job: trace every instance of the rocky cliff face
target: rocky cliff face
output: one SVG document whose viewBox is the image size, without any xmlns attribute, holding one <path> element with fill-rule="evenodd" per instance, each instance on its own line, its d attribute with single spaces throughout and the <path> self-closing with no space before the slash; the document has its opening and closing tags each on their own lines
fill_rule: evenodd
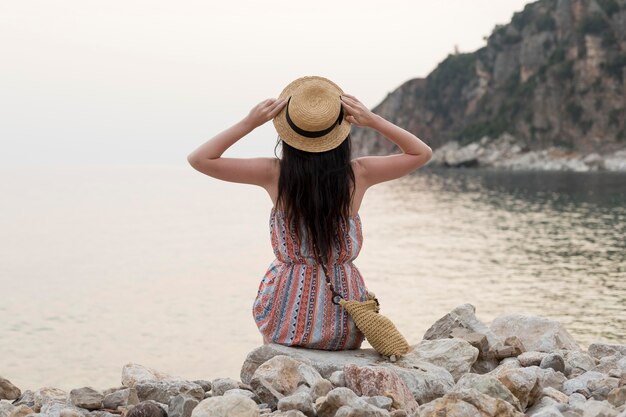
<svg viewBox="0 0 626 417">
<path fill-rule="evenodd" d="M 450 55 L 426 78 L 411 79 L 387 96 L 373 111 L 421 138 L 435 150 L 451 141 L 460 147 L 475 143 L 484 143 L 502 136 L 513 137 L 522 151 L 538 152 L 553 147 L 585 154 L 594 153 L 607 154 L 626 148 L 626 0 L 541 0 L 527 5 L 524 10 L 515 14 L 509 24 L 497 26 L 488 38 L 486 46 L 474 52 Z M 355 156 L 371 154 L 386 154 L 400 152 L 399 148 L 372 129 L 353 127 L 352 133 Z"/>
</svg>

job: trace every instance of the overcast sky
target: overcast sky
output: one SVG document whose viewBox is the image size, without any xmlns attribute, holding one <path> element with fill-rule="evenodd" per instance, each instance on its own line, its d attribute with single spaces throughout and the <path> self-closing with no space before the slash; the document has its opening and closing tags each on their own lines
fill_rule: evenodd
<svg viewBox="0 0 626 417">
<path fill-rule="evenodd" d="M 457 46 L 464 53 L 485 45 L 484 38 L 496 24 L 506 23 L 528 0 L 386 0 L 245 1 L 81 0 L 8 0 L 0 2 L 0 127 L 0 164 L 155 164 L 186 165 L 186 156 L 202 143 L 246 116 L 254 104 L 277 95 L 291 80 L 306 75 L 326 76 L 373 109 L 386 95 L 411 78 L 425 76 Z M 276 133 L 270 121 L 233 145 L 223 156 L 244 157 L 273 155 Z"/>
</svg>

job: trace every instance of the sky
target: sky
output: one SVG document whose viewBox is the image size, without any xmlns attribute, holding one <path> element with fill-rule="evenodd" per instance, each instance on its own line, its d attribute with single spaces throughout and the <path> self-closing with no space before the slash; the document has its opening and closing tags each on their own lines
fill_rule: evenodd
<svg viewBox="0 0 626 417">
<path fill-rule="evenodd" d="M 146 164 L 155 165 L 186 165 L 186 156 L 210 138 L 243 119 L 254 106 L 265 99 L 277 97 L 288 82 L 305 75 L 321 75 L 334 81 L 347 93 L 355 96 L 370 109 L 409 79 L 425 76 L 455 48 L 466 53 L 482 47 L 495 25 L 505 23 L 529 1 L 517 0 L 388 0 L 384 2 L 367 0 L 263 1 L 242 1 L 84 0 L 8 0 L 0 3 L 0 128 L 0 165 Z M 277 135 L 270 121 L 251 132 L 224 152 L 223 157 L 273 156 Z"/>
</svg>

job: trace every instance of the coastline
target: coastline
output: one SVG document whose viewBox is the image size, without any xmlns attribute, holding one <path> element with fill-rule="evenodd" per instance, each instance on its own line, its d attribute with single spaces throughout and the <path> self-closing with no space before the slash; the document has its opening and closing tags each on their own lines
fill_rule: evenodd
<svg viewBox="0 0 626 417">
<path fill-rule="evenodd" d="M 478 319 L 473 305 L 463 303 L 436 321 L 406 356 L 386 359 L 371 349 L 344 351 L 324 351 L 271 344 L 261 346 L 250 352 L 242 365 L 239 379 L 207 374 L 208 379 L 190 380 L 133 363 L 122 366 L 121 385 L 100 391 L 88 386 L 65 391 L 52 386 L 22 391 L 10 383 L 10 375 L 0 375 L 0 417 L 100 417 L 152 415 L 162 417 L 256 416 L 290 417 L 393 416 L 524 416 L 626 416 L 626 344 L 591 343 L 584 350 L 558 321 L 545 317 L 515 313 L 499 315 L 487 326 Z"/>
<path fill-rule="evenodd" d="M 498 168 L 504 170 L 566 171 L 586 172 L 601 171 L 626 172 L 626 148 L 609 153 L 605 153 L 573 151 L 566 148 L 555 146 L 538 150 L 532 150 L 523 142 L 517 140 L 511 135 L 505 133 L 494 139 L 484 137 L 478 141 L 463 145 L 455 141 L 451 141 L 434 150 L 432 158 L 427 165 L 452 168 L 457 167 L 471 168 L 482 167 Z"/>
</svg>

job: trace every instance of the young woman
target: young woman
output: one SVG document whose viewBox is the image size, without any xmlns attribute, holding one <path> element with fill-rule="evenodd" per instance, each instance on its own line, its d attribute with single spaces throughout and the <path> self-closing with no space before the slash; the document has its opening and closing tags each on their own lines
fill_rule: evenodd
<svg viewBox="0 0 626 417">
<path fill-rule="evenodd" d="M 368 110 L 356 97 L 345 93 L 332 81 L 320 76 L 306 76 L 293 81 L 283 90 L 278 99 L 268 99 L 256 105 L 245 118 L 200 146 L 188 156 L 188 162 L 198 171 L 221 180 L 259 185 L 267 191 L 273 203 L 270 218 L 271 242 L 276 256 L 261 281 L 252 309 L 254 319 L 265 342 L 327 350 L 358 349 L 364 338 L 342 306 L 335 302 L 338 295 L 346 299 L 366 300 L 367 292 L 362 276 L 353 261 L 362 247 L 362 225 L 358 212 L 366 190 L 373 185 L 404 176 L 425 165 L 433 155 L 431 148 L 414 135 Z M 241 138 L 269 120 L 273 120 L 282 150 L 281 158 L 221 158 L 222 153 Z M 351 124 L 374 129 L 399 146 L 404 153 L 385 156 L 368 156 L 351 159 Z"/>
</svg>

